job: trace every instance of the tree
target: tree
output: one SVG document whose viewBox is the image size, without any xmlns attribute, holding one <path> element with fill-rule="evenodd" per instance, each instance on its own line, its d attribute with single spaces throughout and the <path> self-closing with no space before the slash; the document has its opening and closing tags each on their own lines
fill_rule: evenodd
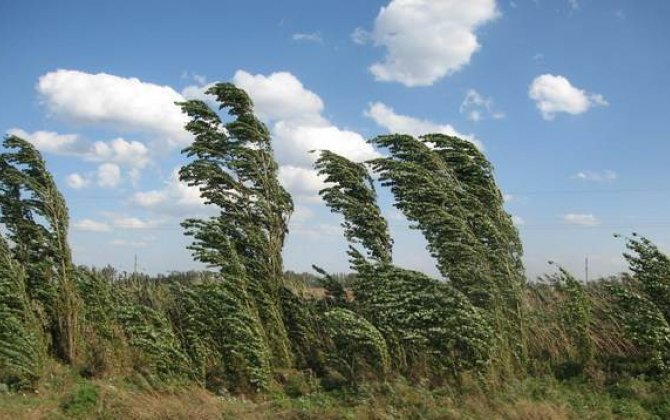
<svg viewBox="0 0 670 420">
<path fill-rule="evenodd" d="M 417 272 L 393 266 L 391 256 L 391 240 L 388 230 L 388 225 L 378 206 L 373 182 L 364 164 L 356 163 L 329 151 L 323 151 L 316 163 L 316 167 L 330 185 L 319 192 L 332 211 L 342 213 L 345 237 L 351 242 L 349 253 L 356 276 L 351 286 L 355 297 L 353 308 L 379 330 L 386 341 L 395 366 L 409 375 L 429 375 L 445 369 L 455 374 L 464 370 L 485 366 L 489 359 L 493 335 L 487 321 L 466 296 L 450 284 L 436 280 Z M 354 244 L 361 244 L 368 257 L 356 248 Z"/>
<path fill-rule="evenodd" d="M 37 318 L 33 312 L 25 285 L 25 274 L 17 261 L 12 258 L 11 253 L 6 241 L 0 235 L 0 383 L 10 384 L 17 387 L 32 386 L 41 376 L 45 358 L 45 349 L 42 331 Z"/>
<path fill-rule="evenodd" d="M 315 164 L 318 174 L 325 176 L 325 182 L 332 185 L 321 190 L 319 194 L 325 201 L 332 212 L 342 213 L 344 217 L 343 226 L 346 239 L 354 244 L 359 243 L 368 251 L 369 257 L 380 263 L 390 263 L 393 242 L 388 231 L 388 224 L 382 216 L 376 201 L 377 197 L 372 179 L 364 164 L 352 162 L 345 158 L 325 149 L 320 155 Z"/>
<path fill-rule="evenodd" d="M 75 279 L 76 274 L 68 242 L 69 215 L 65 201 L 48 170 L 40 153 L 27 141 L 15 136 L 7 136 L 2 144 L 7 151 L 0 156 L 0 221 L 7 230 L 13 256 L 21 266 L 26 267 L 27 279 L 27 290 L 31 298 L 39 301 L 48 317 L 45 326 L 50 332 L 52 349 L 55 355 L 68 362 L 75 362 L 79 335 L 79 315 L 81 304 L 76 292 Z"/>
<path fill-rule="evenodd" d="M 456 137 L 430 133 L 417 139 L 407 135 L 388 135 L 376 137 L 369 141 L 377 147 L 388 149 L 390 156 L 375 159 L 370 162 L 382 185 L 390 188 L 396 199 L 396 207 L 425 235 L 431 255 L 437 259 L 438 268 L 444 277 L 468 298 L 474 305 L 485 310 L 499 337 L 497 357 L 519 365 L 524 357 L 523 315 L 521 308 L 521 297 L 525 279 L 523 272 L 521 241 L 510 217 L 502 207 L 502 195 L 496 186 L 491 165 L 473 144 Z"/>
<path fill-rule="evenodd" d="M 219 109 L 227 109 L 233 120 L 225 123 L 217 113 L 201 101 L 193 100 L 178 104 L 191 119 L 185 128 L 195 136 L 195 141 L 181 152 L 193 160 L 181 168 L 180 180 L 199 188 L 206 202 L 219 208 L 219 214 L 208 219 L 188 219 L 183 222 L 187 235 L 193 236 L 194 241 L 190 248 L 198 260 L 219 268 L 224 277 L 239 277 L 254 303 L 252 310 L 258 314 L 276 367 L 291 365 L 291 354 L 287 333 L 281 317 L 280 291 L 283 286 L 283 266 L 281 253 L 288 230 L 288 221 L 293 209 L 291 197 L 278 181 L 278 165 L 274 159 L 269 130 L 254 116 L 252 101 L 244 91 L 229 83 L 219 83 L 208 89 L 207 94 L 213 95 L 219 103 Z"/>
</svg>

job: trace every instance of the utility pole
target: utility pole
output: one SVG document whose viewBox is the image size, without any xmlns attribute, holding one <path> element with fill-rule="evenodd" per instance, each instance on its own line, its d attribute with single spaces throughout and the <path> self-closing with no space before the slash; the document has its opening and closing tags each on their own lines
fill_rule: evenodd
<svg viewBox="0 0 670 420">
<path fill-rule="evenodd" d="M 134 266 L 133 275 L 135 276 L 137 275 L 138 267 L 138 261 L 137 254 L 135 254 L 134 257 Z"/>
<path fill-rule="evenodd" d="M 585 259 L 585 282 L 588 282 L 589 280 L 589 259 L 587 256 Z"/>
</svg>

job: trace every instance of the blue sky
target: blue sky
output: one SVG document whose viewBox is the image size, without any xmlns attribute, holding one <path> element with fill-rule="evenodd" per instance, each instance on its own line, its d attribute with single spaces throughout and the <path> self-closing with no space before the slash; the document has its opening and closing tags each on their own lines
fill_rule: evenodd
<svg viewBox="0 0 670 420">
<path fill-rule="evenodd" d="M 549 270 L 545 262 L 553 258 L 580 275 L 588 255 L 595 276 L 623 270 L 622 243 L 611 234 L 637 231 L 670 249 L 670 180 L 667 88 L 670 84 L 669 2 L 658 0 L 640 2 L 617 0 L 485 0 L 281 1 L 184 1 L 136 1 L 0 2 L 0 86 L 0 131 L 22 134 L 41 149 L 69 203 L 72 222 L 71 238 L 76 262 L 131 270 L 135 254 L 142 269 L 151 272 L 197 268 L 185 247 L 188 242 L 177 223 L 184 217 L 207 214 L 196 192 L 179 183 L 173 172 L 183 162 L 178 151 L 190 140 L 180 127 L 184 119 L 171 102 L 201 96 L 208 83 L 231 80 L 248 90 L 274 136 L 282 181 L 293 194 L 297 205 L 285 254 L 286 267 L 302 272 L 315 263 L 331 271 L 347 271 L 346 248 L 337 217 L 330 214 L 314 195 L 321 185 L 311 169 L 310 148 L 329 148 L 359 160 L 378 155 L 363 139 L 392 131 L 419 134 L 431 131 L 460 134 L 481 145 L 496 167 L 497 178 L 523 238 L 529 276 Z M 398 265 L 437 273 L 420 234 L 408 230 L 406 220 L 391 207 L 391 197 L 382 190 L 380 199 L 395 236 L 394 258 Z"/>
</svg>

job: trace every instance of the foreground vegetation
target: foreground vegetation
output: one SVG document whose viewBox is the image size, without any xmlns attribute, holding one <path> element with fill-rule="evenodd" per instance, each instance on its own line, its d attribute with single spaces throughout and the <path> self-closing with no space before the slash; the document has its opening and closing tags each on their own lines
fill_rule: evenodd
<svg viewBox="0 0 670 420">
<path fill-rule="evenodd" d="M 6 137 L 0 160 L 0 373 L 2 415 L 110 417 L 351 417 L 507 417 L 511 418 L 668 417 L 668 372 L 670 357 L 670 260 L 651 242 L 635 235 L 625 239 L 631 274 L 584 284 L 560 267 L 541 282 L 528 283 L 525 279 L 521 243 L 494 179 L 492 166 L 474 145 L 455 137 L 390 135 L 369 140 L 388 155 L 360 164 L 328 151 L 319 151 L 314 166 L 328 182 L 320 194 L 332 211 L 342 215 L 352 275 L 334 276 L 316 266 L 319 294 L 299 276 L 285 274 L 281 254 L 293 208 L 292 198 L 279 183 L 269 132 L 255 116 L 250 98 L 231 84 L 220 83 L 208 91 L 229 114 L 229 119 L 199 100 L 181 103 L 195 141 L 182 152 L 190 159 L 180 172 L 181 180 L 200 189 L 203 197 L 220 212 L 209 219 L 187 219 L 183 223 L 195 259 L 207 264 L 212 271 L 158 278 L 118 276 L 110 270 L 74 266 L 68 243 L 68 210 L 40 154 L 29 142 L 14 136 Z M 438 279 L 393 265 L 393 240 L 377 202 L 376 187 L 389 187 L 399 209 L 423 235 L 443 277 Z"/>
<path fill-rule="evenodd" d="M 551 377 L 529 378 L 511 381 L 493 390 L 475 381 L 466 380 L 458 388 L 448 387 L 429 388 L 403 381 L 388 383 L 369 383 L 360 388 L 325 391 L 314 382 L 296 372 L 284 374 L 284 384 L 275 383 L 267 393 L 252 396 L 236 395 L 217 395 L 193 385 L 155 387 L 139 376 L 121 378 L 85 379 L 62 365 L 53 365 L 36 393 L 0 393 L 0 417 L 16 419 L 33 418 L 64 419 L 74 418 L 129 419 L 169 418 L 174 419 L 227 419 L 245 418 L 256 419 L 390 419 L 394 418 L 451 419 L 495 418 L 506 419 L 606 419 L 610 418 L 661 419 L 670 417 L 669 384 L 630 378 L 614 383 L 595 382 L 581 377 L 563 381 Z"/>
</svg>

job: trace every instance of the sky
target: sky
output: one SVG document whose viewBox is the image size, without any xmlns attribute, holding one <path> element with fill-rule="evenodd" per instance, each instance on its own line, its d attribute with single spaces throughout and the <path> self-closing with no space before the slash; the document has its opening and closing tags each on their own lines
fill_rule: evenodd
<svg viewBox="0 0 670 420">
<path fill-rule="evenodd" d="M 312 149 L 329 149 L 359 161 L 382 155 L 365 140 L 389 132 L 417 135 L 434 132 L 458 135 L 476 143 L 495 166 L 497 180 L 524 243 L 526 268 L 530 278 L 552 270 L 546 262 L 553 259 L 583 278 L 585 260 L 588 256 L 592 277 L 624 271 L 623 242 L 612 234 L 638 232 L 670 250 L 670 150 L 668 88 L 670 81 L 670 2 L 663 0 L 501 0 L 229 1 L 0 1 L 0 131 L 29 139 L 43 154 L 68 203 L 71 217 L 71 240 L 75 263 L 132 271 L 135 257 L 141 270 L 150 273 L 203 268 L 191 258 L 179 221 L 187 217 L 205 217 L 214 211 L 203 204 L 198 191 L 179 182 L 176 171 L 185 161 L 179 153 L 192 139 L 183 128 L 186 119 L 173 102 L 204 98 L 207 85 L 228 80 L 249 92 L 257 112 L 272 132 L 281 183 L 292 193 L 296 205 L 284 254 L 286 269 L 310 272 L 312 263 L 332 272 L 349 271 L 340 217 L 330 213 L 317 196 L 324 183 L 314 173 Z M 392 205 L 392 196 L 382 189 L 379 198 L 395 240 L 394 263 L 436 275 L 435 262 L 425 249 L 425 240 Z"/>
</svg>

